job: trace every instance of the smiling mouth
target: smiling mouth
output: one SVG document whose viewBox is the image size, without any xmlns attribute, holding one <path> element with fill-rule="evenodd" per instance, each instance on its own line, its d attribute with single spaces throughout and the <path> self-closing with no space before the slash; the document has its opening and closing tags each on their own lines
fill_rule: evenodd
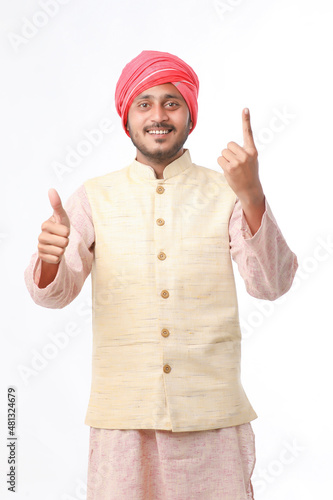
<svg viewBox="0 0 333 500">
<path fill-rule="evenodd" d="M 152 129 L 147 131 L 147 133 L 151 135 L 165 135 L 169 134 L 172 130 L 170 129 Z"/>
</svg>

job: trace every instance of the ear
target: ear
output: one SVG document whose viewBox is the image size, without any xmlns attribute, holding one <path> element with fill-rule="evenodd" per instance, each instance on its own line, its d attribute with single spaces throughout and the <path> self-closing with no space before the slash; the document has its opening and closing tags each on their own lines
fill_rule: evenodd
<svg viewBox="0 0 333 500">
<path fill-rule="evenodd" d="M 190 124 L 190 128 L 191 130 L 193 126 L 193 122 L 191 120 Z"/>
</svg>

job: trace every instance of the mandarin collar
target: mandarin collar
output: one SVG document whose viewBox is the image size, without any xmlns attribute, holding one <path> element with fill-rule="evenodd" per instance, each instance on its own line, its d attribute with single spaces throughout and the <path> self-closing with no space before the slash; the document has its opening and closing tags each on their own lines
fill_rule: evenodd
<svg viewBox="0 0 333 500">
<path fill-rule="evenodd" d="M 181 173 L 187 169 L 192 166 L 192 163 L 189 151 L 188 149 L 184 149 L 184 154 L 166 166 L 163 171 L 163 178 L 158 179 L 154 170 L 151 166 L 141 163 L 135 160 L 129 165 L 129 170 L 131 177 L 140 180 L 147 180 L 160 181 L 166 180 L 177 175 Z"/>
</svg>

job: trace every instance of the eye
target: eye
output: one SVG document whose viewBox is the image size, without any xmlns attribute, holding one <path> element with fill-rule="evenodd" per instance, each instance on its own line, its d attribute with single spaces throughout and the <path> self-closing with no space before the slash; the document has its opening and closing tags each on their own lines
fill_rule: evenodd
<svg viewBox="0 0 333 500">
<path fill-rule="evenodd" d="M 146 102 L 142 102 L 144 103 L 140 103 L 139 106 L 139 107 L 144 108 L 148 107 L 148 103 Z"/>
<path fill-rule="evenodd" d="M 168 107 L 173 107 L 177 106 L 177 103 L 173 102 L 169 102 L 165 105 Z"/>
</svg>

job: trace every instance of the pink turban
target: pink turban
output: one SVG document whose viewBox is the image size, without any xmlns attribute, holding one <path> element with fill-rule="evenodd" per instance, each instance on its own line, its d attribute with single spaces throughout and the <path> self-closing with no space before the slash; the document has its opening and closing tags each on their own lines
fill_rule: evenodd
<svg viewBox="0 0 333 500">
<path fill-rule="evenodd" d="M 175 85 L 187 103 L 193 125 L 190 133 L 194 130 L 197 121 L 198 107 L 197 101 L 199 88 L 199 81 L 197 76 L 193 69 L 182 60 L 176 56 L 166 52 L 152 51 L 142 51 L 139 55 L 129 62 L 124 68 L 118 81 L 116 86 L 115 97 L 116 109 L 122 120 L 124 130 L 129 137 L 129 133 L 126 128 L 128 112 L 133 101 L 137 96 L 148 88 L 166 83 L 171 83 Z"/>
</svg>

